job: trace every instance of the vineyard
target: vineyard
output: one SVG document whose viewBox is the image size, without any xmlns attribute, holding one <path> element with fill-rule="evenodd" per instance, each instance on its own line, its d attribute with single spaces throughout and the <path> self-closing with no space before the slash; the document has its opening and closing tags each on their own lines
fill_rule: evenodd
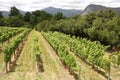
<svg viewBox="0 0 120 80">
<path fill-rule="evenodd" d="M 4 27 L 0 27 L 0 76 L 0 80 L 119 80 L 120 78 L 120 52 L 108 53 L 107 54 L 106 49 L 110 46 L 103 46 L 100 42 L 96 41 L 91 41 L 84 38 L 77 37 L 69 35 L 64 34 L 59 32 L 37 32 L 37 31 L 26 28 L 16 28 Z"/>
</svg>

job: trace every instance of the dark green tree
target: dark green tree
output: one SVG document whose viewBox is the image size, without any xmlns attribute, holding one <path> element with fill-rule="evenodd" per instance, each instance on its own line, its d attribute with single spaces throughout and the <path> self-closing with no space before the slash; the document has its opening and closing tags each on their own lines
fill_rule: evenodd
<svg viewBox="0 0 120 80">
<path fill-rule="evenodd" d="M 23 20 L 24 22 L 23 17 L 21 14 L 13 17 L 9 17 L 7 20 L 7 26 L 16 27 L 20 27 L 24 25 L 24 24 Z"/>
<path fill-rule="evenodd" d="M 65 19 L 65 18 L 62 13 L 58 12 L 58 13 L 54 15 L 54 19 L 56 20 Z"/>
<path fill-rule="evenodd" d="M 32 15 L 36 15 L 34 16 L 39 17 L 41 14 L 40 15 L 41 11 L 39 10 L 35 10 L 37 11 L 33 11 L 32 14 Z"/>
<path fill-rule="evenodd" d="M 0 12 L 0 26 L 4 26 L 5 24 L 5 20 L 4 15 L 3 17 L 1 10 Z"/>
<path fill-rule="evenodd" d="M 52 17 L 52 15 L 44 11 L 40 11 L 40 15 L 37 20 L 39 21 L 37 22 L 41 22 L 45 20 L 50 20 Z"/>
<path fill-rule="evenodd" d="M 37 17 L 35 15 L 31 15 L 30 19 L 30 23 L 33 28 L 37 23 Z"/>
<path fill-rule="evenodd" d="M 19 11 L 16 7 L 11 7 L 9 16 L 6 22 L 7 26 L 16 27 L 20 27 L 24 25 L 24 21 L 22 13 L 21 15 Z"/>
<path fill-rule="evenodd" d="M 90 13 L 85 16 L 85 19 L 87 22 L 88 25 L 89 23 L 88 27 L 91 27 L 93 23 L 94 19 L 95 21 L 96 15 L 95 13 Z"/>
<path fill-rule="evenodd" d="M 30 12 L 26 12 L 28 13 L 25 13 L 24 18 L 25 23 L 26 22 L 30 22 L 31 13 Z"/>
<path fill-rule="evenodd" d="M 16 16 L 20 14 L 19 10 L 15 7 L 11 7 L 9 16 L 11 17 L 12 16 Z"/>
<path fill-rule="evenodd" d="M 2 12 L 0 10 L 0 19 L 3 18 Z"/>
<path fill-rule="evenodd" d="M 43 21 L 45 20 L 49 20 L 52 19 L 52 15 L 44 11 L 36 10 L 37 11 L 33 11 L 31 16 L 30 19 L 30 23 L 33 27 L 37 24 L 38 24 Z"/>
</svg>

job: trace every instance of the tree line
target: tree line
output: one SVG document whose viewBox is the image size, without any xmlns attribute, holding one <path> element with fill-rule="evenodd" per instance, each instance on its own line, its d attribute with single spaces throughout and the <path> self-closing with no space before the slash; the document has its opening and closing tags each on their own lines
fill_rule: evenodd
<svg viewBox="0 0 120 80">
<path fill-rule="evenodd" d="M 41 10 L 37 10 L 32 12 L 26 12 L 25 15 L 22 15 L 19 10 L 15 7 L 11 7 L 10 10 L 9 17 L 4 17 L 1 11 L 0 12 L 0 26 L 4 26 L 17 27 L 23 27 L 24 26 L 25 27 L 34 28 L 34 26 L 38 24 L 39 23 L 40 23 L 45 20 L 48 20 L 53 19 L 58 20 L 62 18 L 60 17 L 65 18 L 62 13 L 58 13 L 54 15 L 54 16 L 46 12 Z"/>
</svg>

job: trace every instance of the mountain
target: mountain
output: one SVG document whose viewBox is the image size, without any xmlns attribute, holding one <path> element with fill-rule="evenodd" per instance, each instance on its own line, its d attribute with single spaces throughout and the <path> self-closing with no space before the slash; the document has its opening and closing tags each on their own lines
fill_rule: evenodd
<svg viewBox="0 0 120 80">
<path fill-rule="evenodd" d="M 26 12 L 21 10 L 18 11 L 23 15 L 25 15 Z"/>
<path fill-rule="evenodd" d="M 83 10 L 67 9 L 63 9 L 59 8 L 49 7 L 42 9 L 42 10 L 47 12 L 53 15 L 54 15 L 59 12 L 63 13 L 64 16 L 70 17 L 81 14 L 84 15 L 91 12 L 96 12 L 100 10 L 107 10 L 111 9 L 116 12 L 120 13 L 120 8 L 104 7 L 106 6 L 99 5 L 91 4 L 89 5 Z M 2 11 L 2 14 L 6 17 L 8 17 L 9 12 L 7 11 Z M 20 13 L 24 15 L 26 12 L 25 12 L 21 10 L 19 10 Z"/>
<path fill-rule="evenodd" d="M 7 11 L 2 11 L 2 13 L 4 17 L 8 17 L 9 12 Z"/>
<path fill-rule="evenodd" d="M 53 15 L 54 15 L 59 12 L 63 13 L 64 16 L 71 17 L 81 13 L 83 11 L 81 10 L 68 9 L 64 9 L 51 7 L 47 7 L 49 8 L 44 8 L 43 11 L 45 11 Z"/>
<path fill-rule="evenodd" d="M 118 13 L 120 13 L 120 8 L 117 8 L 107 7 L 100 5 L 90 4 L 90 6 L 89 4 L 81 14 L 84 15 L 91 12 L 96 12 L 100 10 L 109 10 L 110 9 Z"/>
<path fill-rule="evenodd" d="M 58 8 L 51 7 L 46 8 L 42 9 L 42 10 L 47 12 L 53 15 L 54 15 L 59 12 L 62 12 L 64 16 L 71 17 L 75 15 L 79 14 L 83 11 L 79 10 L 69 9 L 70 10 Z M 9 12 L 7 11 L 2 11 L 2 14 L 5 16 L 3 17 L 8 17 Z M 19 10 L 20 13 L 24 15 L 26 12 L 25 12 L 21 10 Z"/>
</svg>

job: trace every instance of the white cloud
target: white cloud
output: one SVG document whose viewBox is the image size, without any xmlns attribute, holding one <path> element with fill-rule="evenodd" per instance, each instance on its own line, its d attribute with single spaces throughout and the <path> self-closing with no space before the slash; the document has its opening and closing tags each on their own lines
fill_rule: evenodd
<svg viewBox="0 0 120 80">
<path fill-rule="evenodd" d="M 87 5 L 91 4 L 95 4 L 111 7 L 120 7 L 120 0 L 0 0 L 0 10 L 7 10 L 7 11 L 11 8 L 9 7 L 15 6 L 19 9 L 26 11 L 30 11 L 43 9 L 43 8 L 51 6 L 59 8 L 70 9 L 84 9 Z"/>
</svg>

